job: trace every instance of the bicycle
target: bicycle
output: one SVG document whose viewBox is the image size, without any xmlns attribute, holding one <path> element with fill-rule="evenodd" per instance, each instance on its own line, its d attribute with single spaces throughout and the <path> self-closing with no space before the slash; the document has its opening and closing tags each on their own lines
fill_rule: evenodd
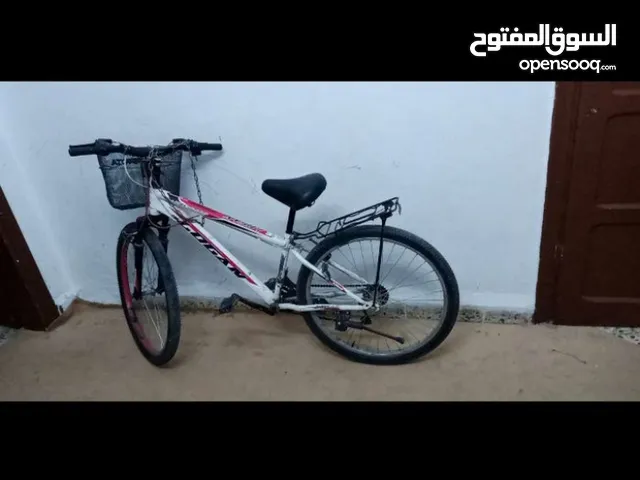
<svg viewBox="0 0 640 480">
<path fill-rule="evenodd" d="M 290 208 L 283 237 L 205 206 L 202 200 L 195 164 L 203 151 L 222 151 L 222 145 L 175 138 L 166 146 L 131 146 L 108 139 L 97 139 L 94 143 L 69 146 L 69 156 L 96 155 L 104 179 L 108 201 L 112 207 L 121 210 L 144 208 L 145 213 L 123 227 L 117 240 L 116 263 L 121 303 L 130 332 L 140 352 L 152 364 L 159 367 L 171 361 L 178 349 L 182 326 L 178 289 L 168 254 L 168 234 L 171 227 L 180 226 L 228 268 L 230 272 L 249 286 L 264 302 L 256 302 L 234 293 L 219 304 L 220 313 L 229 313 L 238 302 L 271 315 L 281 311 L 297 312 L 302 315 L 311 332 L 327 347 L 350 360 L 367 364 L 388 365 L 407 363 L 432 351 L 444 341 L 453 329 L 459 311 L 459 295 L 456 277 L 444 257 L 429 243 L 408 231 L 385 224 L 396 211 L 402 212 L 397 196 L 333 219 L 319 222 L 314 230 L 303 232 L 294 231 L 296 212 L 313 205 L 327 187 L 324 175 L 314 173 L 290 179 L 267 179 L 262 184 L 262 192 Z M 403 300 L 394 310 L 390 298 L 393 288 L 386 281 L 392 270 L 381 276 L 381 266 L 391 264 L 391 254 L 397 246 L 408 248 L 421 258 L 432 267 L 442 287 L 444 305 L 440 311 L 428 301 L 422 304 Z M 281 250 L 279 266 L 275 277 L 263 282 L 204 227 L 205 220 L 233 229 Z M 372 317 L 382 312 L 380 322 L 408 329 L 409 321 L 422 312 L 432 324 L 436 313 L 440 312 L 435 331 L 420 341 L 411 331 L 418 343 L 403 350 L 406 338 L 374 327 Z M 346 246 L 356 262 L 351 244 L 369 239 L 372 259 L 377 261 L 369 281 L 335 260 L 337 248 Z M 163 296 L 166 304 L 163 309 L 167 316 L 166 340 L 162 340 L 157 322 L 153 325 L 160 340 L 160 347 L 151 346 L 151 336 L 142 331 L 142 320 L 135 309 L 141 300 L 144 313 L 160 312 L 156 300 Z M 179 195 L 183 153 L 188 153 L 199 198 L 198 202 Z M 158 279 L 143 287 L 143 275 L 146 271 L 144 247 L 150 251 L 150 259 L 159 271 Z M 288 277 L 288 261 L 292 253 L 301 264 L 296 284 Z M 377 350 L 370 345 L 359 348 L 351 338 L 355 333 L 377 343 Z M 350 284 L 335 279 L 342 273 L 354 283 Z M 380 350 L 381 340 L 390 348 L 386 353 Z M 320 287 L 320 293 L 310 294 L 310 288 Z M 301 244 L 306 241 L 314 244 L 310 250 Z M 338 297 L 351 302 L 346 304 L 336 303 Z M 151 296 L 151 308 L 144 297 L 147 293 Z M 390 250 L 383 250 L 385 242 L 391 243 Z M 366 224 L 380 219 L 380 225 Z M 320 280 L 311 282 L 315 274 Z M 131 250 L 133 263 L 129 264 Z"/>
</svg>

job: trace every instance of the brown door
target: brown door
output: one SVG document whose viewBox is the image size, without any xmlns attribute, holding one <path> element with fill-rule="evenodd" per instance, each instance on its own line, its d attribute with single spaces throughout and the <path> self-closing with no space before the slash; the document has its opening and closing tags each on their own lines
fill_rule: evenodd
<svg viewBox="0 0 640 480">
<path fill-rule="evenodd" d="M 640 326 L 640 83 L 595 83 L 569 84 L 558 86 L 555 106 L 548 174 L 548 186 L 542 240 L 536 321 L 552 321 L 557 324 L 578 325 Z"/>
<path fill-rule="evenodd" d="M 10 208 L 0 188 L 0 325 L 16 328 L 24 328 L 34 330 L 45 330 L 58 316 L 58 311 L 45 284 Z"/>
</svg>

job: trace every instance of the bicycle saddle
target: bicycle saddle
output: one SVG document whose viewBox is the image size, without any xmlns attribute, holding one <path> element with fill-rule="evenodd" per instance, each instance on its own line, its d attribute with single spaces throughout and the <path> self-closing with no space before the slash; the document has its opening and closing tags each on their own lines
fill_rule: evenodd
<svg viewBox="0 0 640 480">
<path fill-rule="evenodd" d="M 288 179 L 267 179 L 262 184 L 262 189 L 264 193 L 287 206 L 295 210 L 299 210 L 303 208 L 311 206 L 316 199 L 320 196 L 327 186 L 327 182 L 324 176 L 319 173 L 313 173 L 299 177 Z"/>
</svg>

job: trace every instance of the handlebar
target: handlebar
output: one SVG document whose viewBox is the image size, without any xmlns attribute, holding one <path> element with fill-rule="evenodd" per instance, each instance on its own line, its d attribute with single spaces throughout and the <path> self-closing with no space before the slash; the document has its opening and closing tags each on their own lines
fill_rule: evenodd
<svg viewBox="0 0 640 480">
<path fill-rule="evenodd" d="M 152 146 L 138 147 L 126 145 L 109 139 L 98 139 L 92 143 L 88 144 L 70 145 L 68 152 L 70 156 L 107 155 L 110 153 L 122 153 L 140 157 L 148 157 L 153 153 L 159 155 L 165 155 L 179 150 L 188 151 L 195 155 L 199 155 L 203 151 L 218 151 L 222 150 L 222 145 L 218 143 L 205 143 L 184 139 L 174 139 L 168 146 Z"/>
</svg>

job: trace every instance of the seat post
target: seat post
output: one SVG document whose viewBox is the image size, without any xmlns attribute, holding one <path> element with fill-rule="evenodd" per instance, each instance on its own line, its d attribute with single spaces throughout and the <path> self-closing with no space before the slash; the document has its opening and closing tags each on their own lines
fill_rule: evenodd
<svg viewBox="0 0 640 480">
<path fill-rule="evenodd" d="M 293 232 L 293 228 L 296 212 L 295 208 L 290 208 L 288 218 L 286 229 L 286 234 L 290 234 Z"/>
</svg>

